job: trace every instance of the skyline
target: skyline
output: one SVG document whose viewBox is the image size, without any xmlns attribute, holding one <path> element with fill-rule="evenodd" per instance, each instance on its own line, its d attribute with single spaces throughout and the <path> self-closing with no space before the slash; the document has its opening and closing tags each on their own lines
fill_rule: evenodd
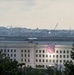
<svg viewBox="0 0 74 75">
<path fill-rule="evenodd" d="M 0 11 L 1 9 L 0 14 L 0 26 L 11 27 L 11 26 L 14 27 L 24 27 L 34 29 L 38 28 L 41 29 L 54 29 L 57 23 L 59 24 L 57 25 L 56 29 L 74 29 L 74 8 L 73 10 L 74 5 L 74 1 L 72 0 L 12 0 L 14 1 L 10 0 L 0 0 Z"/>
</svg>

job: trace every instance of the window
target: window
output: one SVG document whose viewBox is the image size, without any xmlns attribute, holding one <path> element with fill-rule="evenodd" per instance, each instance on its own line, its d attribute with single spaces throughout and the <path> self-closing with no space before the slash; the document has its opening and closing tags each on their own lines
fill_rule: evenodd
<svg viewBox="0 0 74 75">
<path fill-rule="evenodd" d="M 16 61 L 16 59 L 13 60 Z"/>
<path fill-rule="evenodd" d="M 16 54 L 14 54 L 14 57 L 16 57 Z"/>
<path fill-rule="evenodd" d="M 45 61 L 48 62 L 48 60 Z"/>
<path fill-rule="evenodd" d="M 41 57 L 41 54 L 39 54 L 39 57 Z"/>
<path fill-rule="evenodd" d="M 51 62 L 51 60 L 48 61 Z"/>
<path fill-rule="evenodd" d="M 44 65 L 41 66 L 44 67 Z"/>
<path fill-rule="evenodd" d="M 6 51 L 9 52 L 9 49 Z"/>
<path fill-rule="evenodd" d="M 53 63 L 55 63 L 55 60 L 53 60 Z"/>
<path fill-rule="evenodd" d="M 62 52 L 65 53 L 65 50 Z"/>
<path fill-rule="evenodd" d="M 45 56 L 48 57 L 48 55 Z"/>
<path fill-rule="evenodd" d="M 14 52 L 16 52 L 16 49 L 14 49 Z"/>
<path fill-rule="evenodd" d="M 37 62 L 38 62 L 37 58 L 36 61 Z"/>
<path fill-rule="evenodd" d="M 53 55 L 53 59 L 55 56 L 56 55 Z"/>
<path fill-rule="evenodd" d="M 43 61 L 44 63 L 44 58 Z"/>
<path fill-rule="evenodd" d="M 11 58 L 13 55 L 14 54 L 11 54 Z"/>
<path fill-rule="evenodd" d="M 28 50 L 28 53 L 30 53 L 30 50 Z"/>
<path fill-rule="evenodd" d="M 62 60 L 60 60 L 60 63 L 62 63 Z"/>
<path fill-rule="evenodd" d="M 61 53 L 62 53 L 61 49 L 60 52 Z"/>
<path fill-rule="evenodd" d="M 71 62 L 73 61 L 71 60 L 70 60 Z"/>
<path fill-rule="evenodd" d="M 30 62 L 29 58 L 28 61 L 29 62 Z"/>
<path fill-rule="evenodd" d="M 37 53 L 36 56 L 37 57 L 38 57 Z"/>
<path fill-rule="evenodd" d="M 39 53 L 41 53 L 41 50 L 39 50 Z"/>
<path fill-rule="evenodd" d="M 26 54 L 26 50 L 24 50 L 25 52 Z"/>
<path fill-rule="evenodd" d="M 66 61 L 69 62 L 69 60 Z"/>
<path fill-rule="evenodd" d="M 58 58 L 58 55 L 56 55 L 56 58 Z"/>
<path fill-rule="evenodd" d="M 12 48 L 11 51 L 12 52 L 13 52 Z"/>
<path fill-rule="evenodd" d="M 8 56 L 9 58 L 9 53 Z"/>
<path fill-rule="evenodd" d="M 52 55 L 48 56 L 51 57 L 51 56 Z"/>
<path fill-rule="evenodd" d="M 56 63 L 58 63 L 58 60 L 56 60 Z"/>
<path fill-rule="evenodd" d="M 44 53 L 43 56 L 44 58 Z"/>
<path fill-rule="evenodd" d="M 58 50 L 55 52 L 58 53 Z"/>
<path fill-rule="evenodd" d="M 62 55 L 60 55 L 60 58 L 62 58 Z"/>
<path fill-rule="evenodd" d="M 44 49 L 43 52 L 44 54 Z"/>
<path fill-rule="evenodd" d="M 21 57 L 23 57 L 23 54 L 21 54 Z"/>
<path fill-rule="evenodd" d="M 24 61 L 26 62 L 26 58 Z"/>
<path fill-rule="evenodd" d="M 41 59 L 39 59 L 39 62 L 41 62 Z"/>
<path fill-rule="evenodd" d="M 23 52 L 23 50 L 20 51 Z"/>
<path fill-rule="evenodd" d="M 63 55 L 63 58 L 65 58 L 65 55 Z"/>
<path fill-rule="evenodd" d="M 25 56 L 26 58 L 26 53 Z"/>
<path fill-rule="evenodd" d="M 69 51 L 66 52 L 69 53 Z"/>
<path fill-rule="evenodd" d="M 63 60 L 63 64 L 64 63 L 67 61 Z"/>
<path fill-rule="evenodd" d="M 38 53 L 38 50 L 36 50 L 36 53 Z"/>
<path fill-rule="evenodd" d="M 69 58 L 69 55 L 67 55 L 67 58 Z"/>
<path fill-rule="evenodd" d="M 34 66 L 37 67 L 37 66 L 38 65 Z"/>
<path fill-rule="evenodd" d="M 6 52 L 6 49 L 4 49 L 4 52 Z"/>
<path fill-rule="evenodd" d="M 23 62 L 23 59 L 21 59 L 21 62 Z"/>
<path fill-rule="evenodd" d="M 28 57 L 30 57 L 30 54 L 28 54 Z"/>
</svg>

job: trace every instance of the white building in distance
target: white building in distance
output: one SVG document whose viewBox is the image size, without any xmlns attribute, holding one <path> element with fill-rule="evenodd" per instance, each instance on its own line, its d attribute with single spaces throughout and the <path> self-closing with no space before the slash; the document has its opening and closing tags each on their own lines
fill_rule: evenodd
<svg viewBox="0 0 74 75">
<path fill-rule="evenodd" d="M 27 65 L 25 66 L 30 66 L 34 68 L 47 68 L 49 66 L 54 66 L 55 64 L 60 65 L 64 66 L 62 65 L 66 62 L 64 61 L 72 61 L 70 54 L 71 54 L 72 47 L 73 41 L 74 39 L 72 38 L 40 38 L 30 39 L 22 37 L 1 37 L 0 40 L 0 50 L 13 60 L 16 60 L 20 63 L 24 63 Z M 53 53 L 47 52 L 48 45 L 55 45 L 54 51 Z"/>
</svg>

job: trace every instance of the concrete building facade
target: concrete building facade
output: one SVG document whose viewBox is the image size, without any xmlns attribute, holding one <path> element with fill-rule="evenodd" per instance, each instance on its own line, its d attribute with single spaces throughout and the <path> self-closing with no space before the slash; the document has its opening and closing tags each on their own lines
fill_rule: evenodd
<svg viewBox="0 0 74 75">
<path fill-rule="evenodd" d="M 30 66 L 34 68 L 47 68 L 49 66 L 54 66 L 55 64 L 62 65 L 66 62 L 64 61 L 70 61 L 71 60 L 72 61 L 70 54 L 71 54 L 72 47 L 72 43 L 68 44 L 59 44 L 55 43 L 57 44 L 53 43 L 55 42 L 51 43 L 55 45 L 55 50 L 54 48 L 55 52 L 53 53 L 48 53 L 46 50 L 48 46 L 50 43 L 51 45 L 50 40 L 48 45 L 48 43 L 43 44 L 41 43 L 31 42 L 33 43 L 22 41 L 0 41 L 0 50 L 13 60 L 16 60 L 20 63 L 24 63 L 27 65 L 25 66 Z"/>
</svg>

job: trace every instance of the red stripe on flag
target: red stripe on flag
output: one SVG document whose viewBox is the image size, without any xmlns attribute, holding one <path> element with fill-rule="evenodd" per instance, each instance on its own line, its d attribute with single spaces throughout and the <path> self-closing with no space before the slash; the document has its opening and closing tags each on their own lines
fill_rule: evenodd
<svg viewBox="0 0 74 75">
<path fill-rule="evenodd" d="M 55 45 L 48 45 L 46 51 L 47 53 L 51 53 L 51 54 L 55 52 Z"/>
</svg>

